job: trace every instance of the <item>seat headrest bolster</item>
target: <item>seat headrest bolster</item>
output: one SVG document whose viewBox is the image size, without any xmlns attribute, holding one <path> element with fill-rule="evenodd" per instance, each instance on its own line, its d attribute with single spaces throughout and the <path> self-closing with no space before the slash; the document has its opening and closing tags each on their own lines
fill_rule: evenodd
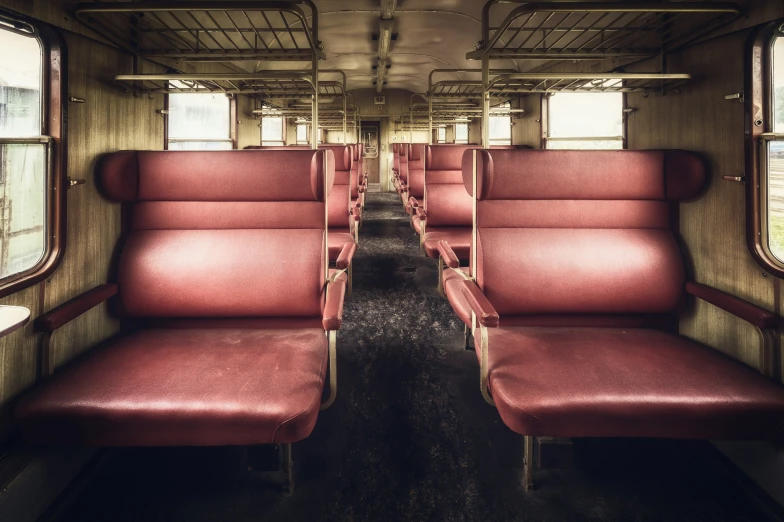
<svg viewBox="0 0 784 522">
<path fill-rule="evenodd" d="M 98 186 L 108 199 L 119 202 L 133 201 L 137 199 L 139 176 L 139 167 L 136 151 L 122 151 L 105 155 L 98 161 Z"/>
<path fill-rule="evenodd" d="M 218 201 L 222 202 L 243 201 L 323 201 L 325 191 L 329 192 L 334 174 L 334 163 L 326 151 L 300 150 L 235 150 L 229 151 L 123 151 L 107 155 L 99 164 L 98 181 L 104 193 L 111 199 L 117 201 Z"/>
<path fill-rule="evenodd" d="M 335 170 L 342 171 L 351 171 L 353 164 L 353 155 L 351 146 L 347 145 L 319 145 L 319 150 L 330 150 L 334 154 Z"/>
<path fill-rule="evenodd" d="M 639 200 L 678 201 L 696 197 L 705 185 L 706 177 L 704 162 L 694 153 L 678 150 L 617 151 L 553 150 L 481 150 L 476 153 L 477 200 Z M 463 182 L 470 195 L 473 187 L 473 152 L 467 150 L 463 156 Z"/>
<path fill-rule="evenodd" d="M 426 170 L 461 170 L 463 153 L 466 150 L 480 149 L 481 147 L 474 145 L 457 145 L 448 144 L 444 145 L 427 145 L 425 152 L 425 166 Z"/>
</svg>

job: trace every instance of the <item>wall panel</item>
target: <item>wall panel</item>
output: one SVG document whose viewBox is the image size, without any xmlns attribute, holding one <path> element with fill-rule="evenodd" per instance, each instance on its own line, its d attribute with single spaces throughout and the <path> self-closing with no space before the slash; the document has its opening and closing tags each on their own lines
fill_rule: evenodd
<svg viewBox="0 0 784 522">
<path fill-rule="evenodd" d="M 722 180 L 723 175 L 737 176 L 744 171 L 744 104 L 724 100 L 725 95 L 743 89 L 745 49 L 748 32 L 725 36 L 669 57 L 669 70 L 673 72 L 688 72 L 696 78 L 679 93 L 642 95 L 633 93 L 628 96 L 628 105 L 637 110 L 629 116 L 629 144 L 631 149 L 664 148 L 681 148 L 702 153 L 709 165 L 710 185 L 705 194 L 696 201 L 682 204 L 680 211 L 680 230 L 696 281 L 710 285 L 769 309 L 774 310 L 774 283 L 753 260 L 745 244 L 745 198 L 743 184 Z M 698 303 L 682 319 L 680 327 L 683 334 L 703 342 L 752 365 L 758 364 L 759 341 L 753 327 L 705 303 Z"/>
</svg>

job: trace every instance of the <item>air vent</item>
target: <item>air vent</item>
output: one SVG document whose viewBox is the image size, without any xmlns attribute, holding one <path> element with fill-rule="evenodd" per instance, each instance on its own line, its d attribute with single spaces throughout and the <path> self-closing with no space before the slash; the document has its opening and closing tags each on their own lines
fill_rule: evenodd
<svg viewBox="0 0 784 522">
<path fill-rule="evenodd" d="M 375 96 L 374 99 L 374 103 L 377 105 L 381 105 L 385 104 L 385 97 L 383 96 Z"/>
</svg>

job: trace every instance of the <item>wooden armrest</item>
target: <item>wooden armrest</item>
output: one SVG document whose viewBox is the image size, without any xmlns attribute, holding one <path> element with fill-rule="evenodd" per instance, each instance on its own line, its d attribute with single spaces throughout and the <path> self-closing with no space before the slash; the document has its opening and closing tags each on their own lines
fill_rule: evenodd
<svg viewBox="0 0 784 522">
<path fill-rule="evenodd" d="M 332 277 L 327 281 L 326 296 L 326 301 L 322 317 L 322 322 L 324 330 L 329 331 L 339 330 L 342 325 L 342 316 L 343 312 L 345 295 L 347 286 L 347 277 L 345 273 L 341 272 Z"/>
<path fill-rule="evenodd" d="M 350 265 L 353 259 L 357 246 L 355 242 L 345 243 L 341 250 L 336 261 L 336 267 L 341 270 L 347 269 Z"/>
<path fill-rule="evenodd" d="M 462 280 L 460 286 L 460 291 L 466 299 L 469 306 L 476 316 L 480 325 L 487 327 L 498 327 L 500 319 L 499 316 L 489 301 L 474 281 L 470 280 Z"/>
<path fill-rule="evenodd" d="M 687 282 L 685 287 L 686 292 L 734 315 L 761 329 L 773 329 L 778 326 L 779 318 L 776 314 L 748 302 L 737 297 L 706 285 L 693 282 Z"/>
<path fill-rule="evenodd" d="M 453 250 L 449 245 L 447 241 L 442 240 L 437 242 L 437 249 L 440 255 L 447 267 L 457 269 L 460 265 L 459 260 Z"/>
<path fill-rule="evenodd" d="M 52 332 L 117 294 L 119 290 L 117 285 L 113 283 L 109 283 L 94 288 L 40 316 L 36 319 L 35 324 L 36 330 L 44 332 Z"/>
</svg>

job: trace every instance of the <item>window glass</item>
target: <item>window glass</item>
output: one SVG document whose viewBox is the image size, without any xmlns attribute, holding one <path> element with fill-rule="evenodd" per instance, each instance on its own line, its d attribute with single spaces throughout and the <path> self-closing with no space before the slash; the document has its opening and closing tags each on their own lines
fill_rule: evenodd
<svg viewBox="0 0 784 522">
<path fill-rule="evenodd" d="M 168 136 L 168 150 L 226 150 L 232 148 L 231 133 L 231 118 L 230 99 L 222 94 L 200 93 L 171 93 L 169 97 Z"/>
<path fill-rule="evenodd" d="M 445 143 L 446 141 L 446 128 L 444 127 L 439 127 L 437 130 L 437 143 Z"/>
<path fill-rule="evenodd" d="M 767 142 L 766 164 L 763 169 L 767 174 L 768 247 L 770 251 L 779 261 L 784 262 L 784 141 L 776 136 Z M 784 133 L 784 38 L 780 37 L 775 39 L 772 49 L 773 85 L 772 92 L 773 132 L 777 134 Z"/>
<path fill-rule="evenodd" d="M 455 144 L 468 144 L 468 123 L 459 123 L 455 125 Z"/>
<path fill-rule="evenodd" d="M 281 117 L 263 117 L 261 130 L 262 134 L 261 141 L 264 146 L 284 145 L 284 119 Z"/>
<path fill-rule="evenodd" d="M 511 145 L 511 118 L 508 114 L 503 116 L 490 116 L 489 121 L 489 137 L 490 145 Z M 505 109 L 510 109 L 510 103 L 506 103 L 501 105 L 500 108 Z"/>
<path fill-rule="evenodd" d="M 560 93 L 548 98 L 548 125 L 546 143 L 548 149 L 623 149 L 623 93 Z"/>
<path fill-rule="evenodd" d="M 0 277 L 3 282 L 13 281 L 13 276 L 33 269 L 44 259 L 47 249 L 47 188 L 48 176 L 47 145 L 43 143 L 24 143 L 24 138 L 41 137 L 43 129 L 42 95 L 43 89 L 43 48 L 39 39 L 31 35 L 22 34 L 0 27 Z"/>
<path fill-rule="evenodd" d="M 308 124 L 297 124 L 296 129 L 296 137 L 297 145 L 308 145 Z"/>
</svg>

